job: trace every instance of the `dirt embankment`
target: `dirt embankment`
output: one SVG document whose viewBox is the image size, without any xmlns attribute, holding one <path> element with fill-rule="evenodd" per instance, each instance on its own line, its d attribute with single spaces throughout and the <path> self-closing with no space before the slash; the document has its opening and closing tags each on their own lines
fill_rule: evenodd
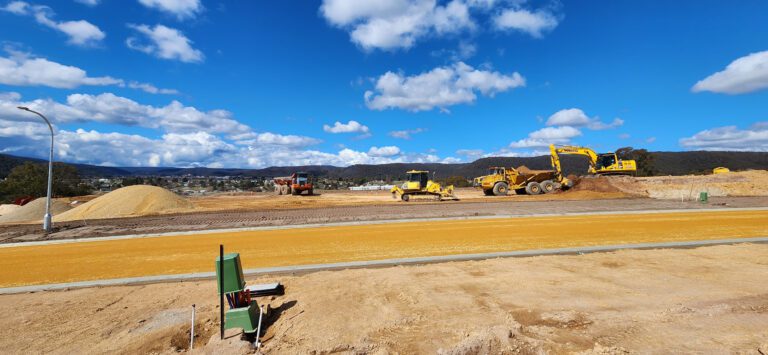
<svg viewBox="0 0 768 355">
<path fill-rule="evenodd" d="M 768 292 L 764 280 L 768 279 L 767 245 L 758 244 L 671 250 L 635 250 L 575 256 L 550 256 L 387 268 L 320 272 L 301 276 L 283 276 L 249 280 L 249 284 L 280 281 L 286 285 L 285 296 L 258 299 L 261 304 L 269 304 L 273 311 L 265 330 L 263 351 L 268 354 L 343 353 L 396 353 L 485 354 L 508 353 L 742 353 L 768 353 Z M 135 286 L 109 287 L 0 296 L 0 349 L 7 353 L 93 353 L 174 353 L 187 348 L 192 303 L 197 305 L 195 349 L 236 354 L 250 351 L 248 344 L 231 335 L 223 344 L 217 339 L 218 313 L 215 281 L 203 281 Z"/>
<path fill-rule="evenodd" d="M 726 196 L 768 196 L 768 191 L 765 187 L 768 182 L 768 171 L 760 170 L 752 170 L 752 171 L 734 172 L 724 174 L 708 175 L 669 176 L 661 177 L 611 177 L 611 183 L 620 190 L 627 193 L 644 195 L 652 198 L 661 199 L 694 200 L 698 198 L 701 192 L 707 192 L 709 196 L 721 197 Z"/>
</svg>

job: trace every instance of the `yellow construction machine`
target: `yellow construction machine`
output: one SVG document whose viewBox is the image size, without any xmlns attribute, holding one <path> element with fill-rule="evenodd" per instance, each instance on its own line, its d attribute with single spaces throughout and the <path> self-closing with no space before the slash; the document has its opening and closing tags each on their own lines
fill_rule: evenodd
<svg viewBox="0 0 768 355">
<path fill-rule="evenodd" d="M 430 196 L 435 200 L 439 201 L 444 199 L 459 200 L 453 195 L 454 189 L 453 185 L 448 186 L 443 189 L 440 184 L 431 180 L 428 171 L 423 171 L 411 170 L 406 173 L 406 181 L 400 186 L 395 186 L 391 189 L 392 197 L 395 199 L 399 198 L 403 201 L 408 202 L 412 196 L 422 195 L 423 196 Z"/>
<path fill-rule="evenodd" d="M 509 190 L 513 190 L 519 195 L 525 194 L 532 195 L 537 195 L 543 193 L 550 193 L 560 189 L 566 189 L 571 187 L 568 183 L 560 180 L 562 174 L 558 174 L 554 171 L 529 171 L 523 172 L 513 168 L 497 167 L 489 167 L 487 175 L 481 176 L 474 179 L 473 184 L 475 188 L 482 189 L 485 195 L 490 196 L 503 196 L 508 194 Z"/>
<path fill-rule="evenodd" d="M 559 154 L 568 155 L 580 155 L 588 157 L 590 166 L 588 171 L 590 174 L 605 175 L 634 175 L 637 169 L 635 160 L 619 160 L 615 152 L 598 154 L 590 148 L 574 146 L 560 146 L 550 145 L 551 157 L 551 163 L 553 168 L 558 175 L 558 179 L 568 183 L 568 179 L 562 176 Z"/>
</svg>

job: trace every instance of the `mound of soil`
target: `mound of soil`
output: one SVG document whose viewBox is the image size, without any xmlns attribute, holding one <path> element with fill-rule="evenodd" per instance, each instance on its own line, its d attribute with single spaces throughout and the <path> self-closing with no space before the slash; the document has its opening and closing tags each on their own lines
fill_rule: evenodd
<svg viewBox="0 0 768 355">
<path fill-rule="evenodd" d="M 0 216 L 0 223 L 32 222 L 33 221 L 42 220 L 46 210 L 46 198 L 38 198 L 18 208 L 14 208 L 12 212 Z M 68 203 L 56 199 L 52 199 L 51 212 L 53 216 L 63 213 L 71 209 Z"/>
<path fill-rule="evenodd" d="M 92 200 L 58 216 L 54 221 L 69 221 L 140 216 L 187 211 L 193 209 L 192 203 L 168 190 L 159 187 L 146 185 L 135 185 L 118 189 Z"/>
<path fill-rule="evenodd" d="M 15 211 L 19 208 L 21 208 L 21 206 L 13 204 L 2 204 L 4 205 L 0 205 L 0 216 L 6 215 L 11 213 Z"/>
<path fill-rule="evenodd" d="M 574 186 L 568 191 L 589 191 L 609 193 L 623 192 L 611 183 L 611 178 L 607 177 L 599 176 L 593 177 L 577 177 L 572 179 L 574 182 Z"/>
</svg>

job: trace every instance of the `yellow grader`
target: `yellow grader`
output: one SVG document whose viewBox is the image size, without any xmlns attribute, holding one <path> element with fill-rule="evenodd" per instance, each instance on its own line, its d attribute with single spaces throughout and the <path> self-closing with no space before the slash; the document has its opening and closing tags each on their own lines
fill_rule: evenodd
<svg viewBox="0 0 768 355">
<path fill-rule="evenodd" d="M 430 179 L 428 171 L 423 171 L 411 170 L 406 173 L 406 181 L 400 186 L 394 186 L 391 190 L 392 196 L 395 200 L 399 198 L 403 201 L 408 202 L 412 196 L 426 196 L 438 201 L 445 200 L 459 200 L 454 194 L 454 189 L 453 184 L 444 188 L 438 183 Z"/>
</svg>

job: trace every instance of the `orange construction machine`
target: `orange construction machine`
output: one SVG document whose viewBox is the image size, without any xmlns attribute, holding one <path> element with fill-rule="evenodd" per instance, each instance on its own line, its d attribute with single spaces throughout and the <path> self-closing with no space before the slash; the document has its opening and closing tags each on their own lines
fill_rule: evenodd
<svg viewBox="0 0 768 355">
<path fill-rule="evenodd" d="M 289 195 L 287 194 L 299 195 L 303 193 L 301 192 L 307 191 L 309 195 L 313 195 L 313 185 L 308 173 L 304 172 L 297 172 L 287 177 L 277 177 L 273 179 L 275 187 L 275 193 L 279 195 Z"/>
</svg>

